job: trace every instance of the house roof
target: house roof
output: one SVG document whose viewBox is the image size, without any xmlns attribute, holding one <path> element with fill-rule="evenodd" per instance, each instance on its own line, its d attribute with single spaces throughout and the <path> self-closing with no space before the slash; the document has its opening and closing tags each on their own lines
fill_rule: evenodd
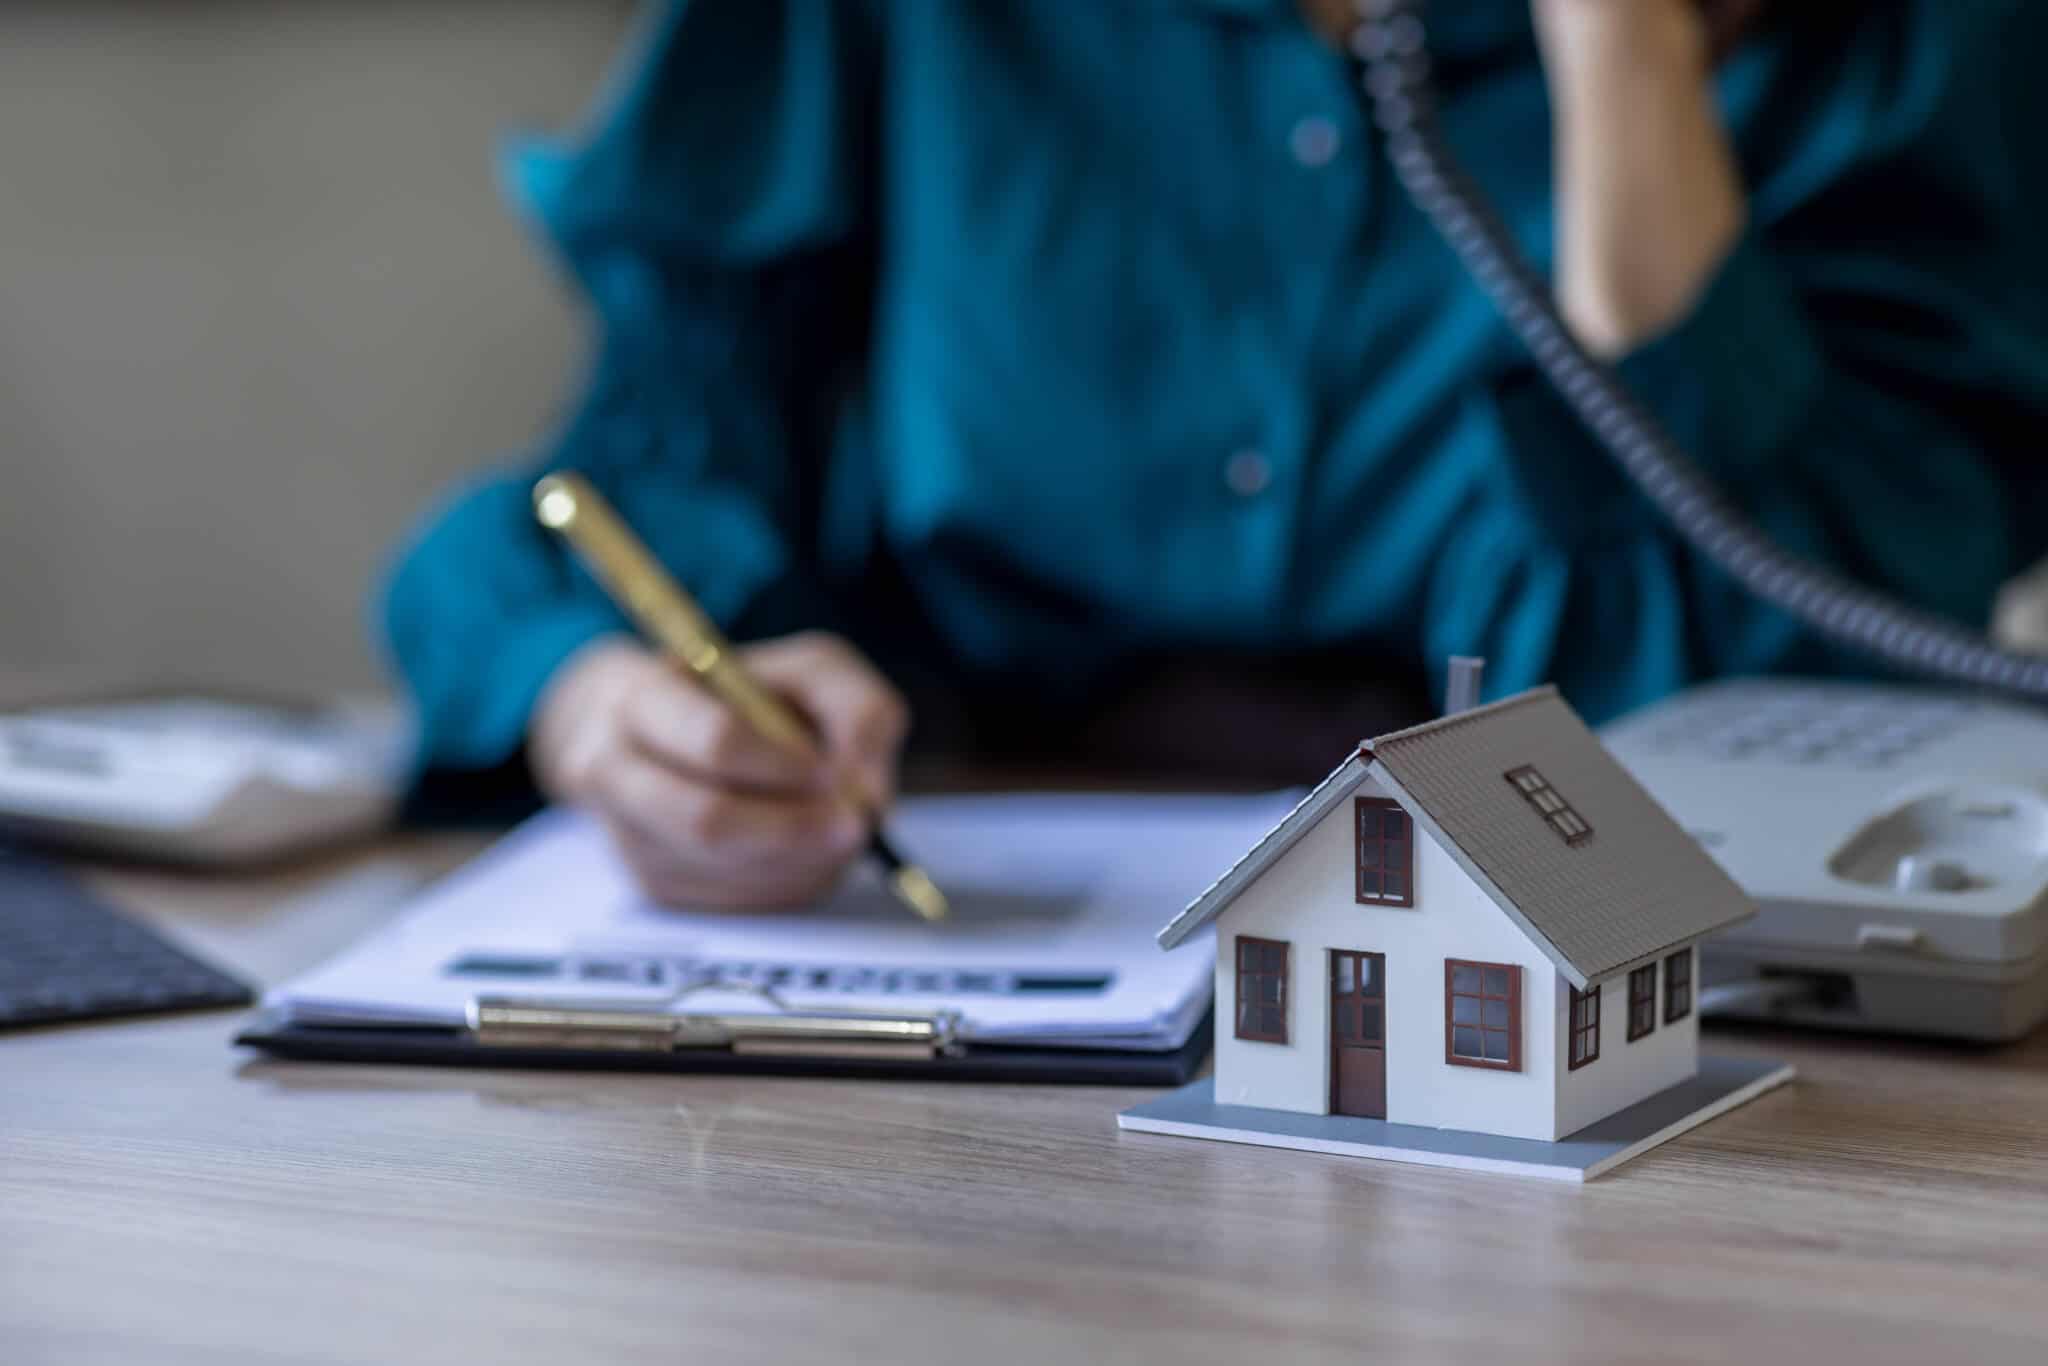
<svg viewBox="0 0 2048 1366">
<path fill-rule="evenodd" d="M 1159 933 L 1159 942 L 1169 949 L 1217 915 L 1371 774 L 1579 988 L 1676 946 L 1750 917 L 1756 910 L 1745 894 L 1613 757 L 1553 688 L 1545 687 L 1366 742 L 1249 852 Z M 1571 844 L 1505 775 L 1531 766 L 1591 829 L 1591 838 Z"/>
</svg>

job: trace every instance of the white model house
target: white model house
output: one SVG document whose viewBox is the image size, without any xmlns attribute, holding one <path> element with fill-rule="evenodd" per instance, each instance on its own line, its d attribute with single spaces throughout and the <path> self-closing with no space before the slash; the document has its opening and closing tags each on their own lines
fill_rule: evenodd
<svg viewBox="0 0 2048 1366">
<path fill-rule="evenodd" d="M 1314 1115 L 1345 1115 L 1518 1139 L 1557 1141 L 1696 1076 L 1696 941 L 1755 912 L 1747 897 L 1612 757 L 1553 688 L 1542 688 L 1367 742 L 1158 937 L 1169 949 L 1213 921 L 1217 932 L 1215 1104 Z"/>
</svg>

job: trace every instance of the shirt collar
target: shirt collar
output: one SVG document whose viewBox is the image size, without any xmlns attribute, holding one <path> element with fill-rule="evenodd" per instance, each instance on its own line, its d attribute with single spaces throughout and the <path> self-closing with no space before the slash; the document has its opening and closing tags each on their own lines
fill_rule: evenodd
<svg viewBox="0 0 2048 1366">
<path fill-rule="evenodd" d="M 1528 0 L 1436 0 L 1426 6 L 1425 18 L 1433 50 L 1447 55 L 1474 56 L 1509 45 L 1533 41 L 1533 32 Z M 1170 4 L 1249 20 L 1301 22 L 1296 0 L 1166 0 Z"/>
</svg>

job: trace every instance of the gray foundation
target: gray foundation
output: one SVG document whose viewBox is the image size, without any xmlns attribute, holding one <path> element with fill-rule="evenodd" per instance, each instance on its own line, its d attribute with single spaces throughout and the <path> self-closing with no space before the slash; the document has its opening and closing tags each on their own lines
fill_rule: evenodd
<svg viewBox="0 0 2048 1366">
<path fill-rule="evenodd" d="M 1119 1129 L 1577 1182 L 1588 1180 L 1793 1078 L 1791 1066 L 1766 1060 L 1701 1057 L 1698 1075 L 1554 1143 L 1335 1115 L 1317 1115 L 1214 1103 L 1212 1078 L 1206 1078 L 1119 1114 Z"/>
</svg>

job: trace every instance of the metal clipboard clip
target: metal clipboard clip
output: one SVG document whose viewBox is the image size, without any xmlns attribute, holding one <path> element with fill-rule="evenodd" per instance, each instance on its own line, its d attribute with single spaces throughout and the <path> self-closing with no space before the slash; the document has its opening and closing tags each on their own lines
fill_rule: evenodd
<svg viewBox="0 0 2048 1366">
<path fill-rule="evenodd" d="M 792 1012 L 773 991 L 750 985 L 705 981 L 688 985 L 653 1007 L 501 996 L 473 996 L 467 1008 L 467 1029 L 476 1044 L 488 1047 L 633 1052 L 669 1052 L 693 1049 L 725 1049 L 738 1056 L 866 1059 L 929 1059 L 959 1051 L 959 1012 L 948 1010 L 917 1017 L 857 1011 Z M 683 998 L 708 988 L 760 996 L 774 1007 L 774 1012 L 681 1012 L 674 1008 Z"/>
</svg>

